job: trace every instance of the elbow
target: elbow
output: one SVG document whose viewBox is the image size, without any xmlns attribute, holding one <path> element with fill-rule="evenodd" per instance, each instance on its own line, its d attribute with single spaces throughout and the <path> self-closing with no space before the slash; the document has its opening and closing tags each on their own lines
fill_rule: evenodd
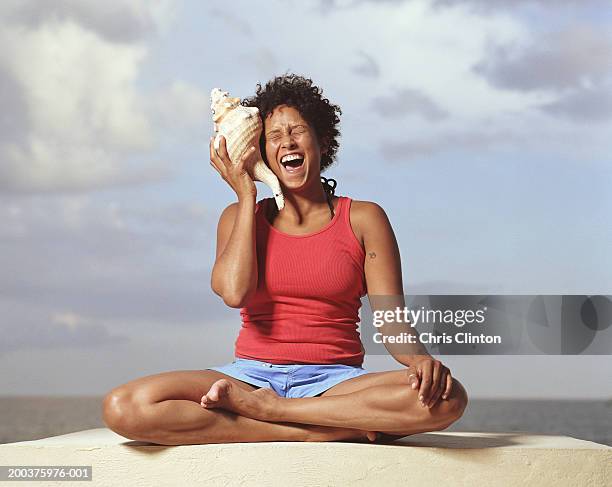
<svg viewBox="0 0 612 487">
<path fill-rule="evenodd" d="M 221 296 L 223 300 L 226 305 L 232 308 L 241 308 L 247 305 L 247 304 L 250 299 L 252 293 L 247 294 L 231 293 L 226 293 Z"/>
<path fill-rule="evenodd" d="M 211 287 L 214 293 L 221 297 L 226 305 L 232 308 L 241 308 L 247 305 L 248 302 L 254 293 L 256 285 L 255 286 L 251 285 L 248 289 L 235 289 L 234 285 L 227 286 L 230 283 L 224 283 L 215 278 L 214 273 L 211 279 Z"/>
<path fill-rule="evenodd" d="M 236 308 L 236 309 L 240 308 L 239 304 L 240 304 L 238 301 L 232 298 L 222 296 L 224 304 L 227 306 L 231 308 Z"/>
<path fill-rule="evenodd" d="M 222 290 L 213 285 L 212 288 L 214 293 L 223 299 L 223 302 L 228 306 L 232 308 L 241 308 L 245 306 L 250 298 L 251 293 L 247 294 L 243 294 L 236 292 L 231 292 L 226 290 Z"/>
</svg>

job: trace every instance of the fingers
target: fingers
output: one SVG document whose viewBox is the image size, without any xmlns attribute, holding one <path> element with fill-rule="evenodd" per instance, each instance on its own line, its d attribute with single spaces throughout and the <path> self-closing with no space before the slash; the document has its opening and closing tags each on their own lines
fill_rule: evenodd
<svg viewBox="0 0 612 487">
<path fill-rule="evenodd" d="M 220 155 L 219 156 L 223 163 L 227 166 L 232 163 L 228 153 L 226 144 L 226 140 L 225 136 L 222 135 L 218 138 L 220 139 L 219 146 L 219 150 L 216 152 Z"/>
<path fill-rule="evenodd" d="M 256 147 L 252 146 L 250 148 L 245 151 L 240 160 L 238 164 L 238 167 L 240 171 L 244 170 L 248 173 L 249 172 L 246 168 L 248 168 L 247 163 L 251 157 L 252 157 L 255 152 L 255 148 Z"/>
<path fill-rule="evenodd" d="M 255 146 L 252 146 L 243 153 L 240 159 L 236 164 L 232 164 L 227 148 L 226 138 L 222 134 L 219 138 L 219 149 L 215 151 L 214 142 L 215 137 L 211 137 L 210 148 L 210 158 L 213 165 L 221 175 L 225 174 L 223 168 L 232 169 L 236 169 L 238 173 L 241 173 L 245 168 L 248 161 L 254 154 L 256 150 Z"/>
<path fill-rule="evenodd" d="M 223 172 L 223 167 L 228 167 L 231 163 L 228 155 L 225 138 L 222 134 L 219 138 L 219 150 L 215 149 L 214 144 L 216 137 L 211 137 L 210 148 L 210 159 L 220 172 Z"/>
<path fill-rule="evenodd" d="M 416 373 L 418 381 L 418 398 L 422 406 L 430 408 L 434 406 L 440 398 L 445 399 L 449 397 L 452 384 L 452 378 L 449 369 L 442 364 L 439 360 L 431 359 L 418 362 L 418 366 L 409 378 L 409 382 L 414 390 L 414 383 L 416 382 L 412 376 Z"/>
<path fill-rule="evenodd" d="M 408 381 L 412 389 L 414 390 L 418 388 L 420 383 L 419 375 L 417 370 L 413 368 L 412 367 L 410 371 L 409 369 Z"/>
<path fill-rule="evenodd" d="M 438 401 L 440 397 L 445 389 L 446 385 L 446 378 L 448 374 L 446 368 L 442 366 L 442 371 L 440 375 L 440 380 L 438 385 L 434 391 L 428 404 L 428 408 L 432 408 Z"/>
<path fill-rule="evenodd" d="M 255 152 L 255 146 L 251 146 L 250 148 L 246 150 L 241 159 L 241 162 L 247 162 Z"/>
<path fill-rule="evenodd" d="M 221 176 L 222 178 L 227 180 L 228 171 L 237 171 L 238 175 L 243 169 L 242 159 L 237 165 L 233 165 L 228 153 L 225 136 L 221 135 L 219 138 L 219 149 L 215 150 L 214 143 L 215 137 L 211 137 L 210 148 L 210 156 L 211 164 Z"/>
<path fill-rule="evenodd" d="M 210 163 L 213 168 L 223 177 L 223 172 L 221 168 L 223 167 L 222 161 L 220 161 L 217 153 L 215 149 L 214 148 L 214 137 L 210 137 L 210 148 L 209 146 L 210 153 Z"/>
<path fill-rule="evenodd" d="M 433 364 L 429 361 L 423 361 L 421 368 L 421 383 L 419 391 L 419 400 L 424 407 L 427 404 L 431 389 L 432 379 Z"/>
<path fill-rule="evenodd" d="M 427 407 L 431 407 L 431 402 L 438 392 L 440 386 L 442 369 L 442 365 L 439 361 L 435 360 L 431 363 L 433 363 L 432 377 L 432 381 L 428 397 L 427 395 L 424 401 Z"/>
<path fill-rule="evenodd" d="M 453 382 L 453 380 L 450 371 L 449 372 L 446 377 L 446 380 L 445 389 L 443 393 L 442 398 L 446 400 L 450 396 L 452 388 Z"/>
<path fill-rule="evenodd" d="M 441 398 L 445 400 L 449 398 L 451 393 L 453 382 L 450 370 L 438 360 L 431 358 L 420 360 L 409 366 L 408 373 L 408 383 L 413 390 L 418 390 L 417 396 L 422 406 L 430 408 L 434 406 Z"/>
</svg>

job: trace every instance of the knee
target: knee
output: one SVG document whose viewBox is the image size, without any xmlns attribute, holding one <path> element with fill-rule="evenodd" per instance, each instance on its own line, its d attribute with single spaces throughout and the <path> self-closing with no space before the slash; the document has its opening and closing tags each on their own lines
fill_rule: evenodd
<svg viewBox="0 0 612 487">
<path fill-rule="evenodd" d="M 442 430 L 447 428 L 462 416 L 468 403 L 468 398 L 467 393 L 461 383 L 457 380 L 453 378 L 453 384 L 450 397 L 446 400 L 442 400 L 438 401 L 436 418 L 438 423 L 436 430 Z"/>
<path fill-rule="evenodd" d="M 133 393 L 127 388 L 121 386 L 112 390 L 104 397 L 102 409 L 102 417 L 104 422 L 108 428 L 121 435 L 131 439 L 137 439 L 139 421 L 138 406 Z"/>
</svg>

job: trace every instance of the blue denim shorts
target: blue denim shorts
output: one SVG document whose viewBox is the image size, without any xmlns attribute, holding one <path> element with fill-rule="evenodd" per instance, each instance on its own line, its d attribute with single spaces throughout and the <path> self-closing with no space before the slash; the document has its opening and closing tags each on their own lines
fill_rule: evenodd
<svg viewBox="0 0 612 487">
<path fill-rule="evenodd" d="M 217 367 L 210 367 L 205 370 L 214 370 L 258 387 L 272 388 L 279 396 L 290 398 L 311 397 L 319 395 L 335 385 L 348 379 L 370 373 L 361 367 L 339 364 L 274 364 L 250 359 L 236 358 L 233 362 Z"/>
</svg>

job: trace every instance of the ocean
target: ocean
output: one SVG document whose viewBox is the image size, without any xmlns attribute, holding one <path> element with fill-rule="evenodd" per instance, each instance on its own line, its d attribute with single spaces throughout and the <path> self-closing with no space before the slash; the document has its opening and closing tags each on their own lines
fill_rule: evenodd
<svg viewBox="0 0 612 487">
<path fill-rule="evenodd" d="M 598 442 L 612 446 L 612 400 L 603 401 L 549 400 L 511 400 L 471 399 L 463 417 L 446 431 L 474 431 L 507 432 L 526 431 L 534 433 L 561 435 Z M 0 398 L 0 444 L 48 437 L 86 429 L 105 427 L 101 417 L 102 397 L 28 397 L 6 396 Z"/>
</svg>

